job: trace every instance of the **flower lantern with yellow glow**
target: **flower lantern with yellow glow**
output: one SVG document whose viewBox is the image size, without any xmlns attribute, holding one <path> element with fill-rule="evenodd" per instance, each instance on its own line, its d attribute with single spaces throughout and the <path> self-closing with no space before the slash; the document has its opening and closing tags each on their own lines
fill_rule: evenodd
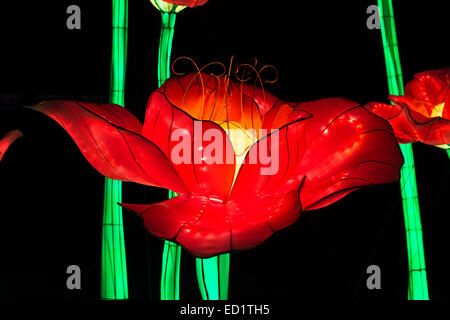
<svg viewBox="0 0 450 320">
<path fill-rule="evenodd" d="M 390 122 L 400 143 L 408 143 L 419 142 L 447 149 L 449 148 L 450 140 L 450 68 L 426 71 L 415 75 L 413 80 L 407 83 L 404 96 L 389 95 L 389 99 L 393 101 L 393 105 L 375 102 L 370 102 L 365 106 L 368 110 L 384 118 Z"/>
<path fill-rule="evenodd" d="M 157 236 L 180 244 L 196 257 L 210 257 L 226 252 L 249 249 L 256 246 L 278 231 L 294 223 L 302 211 L 325 207 L 351 192 L 367 185 L 392 182 L 399 179 L 399 171 L 404 161 L 390 125 L 351 100 L 332 98 L 303 103 L 292 103 L 280 100 L 258 88 L 234 81 L 228 77 L 194 73 L 178 78 L 171 78 L 149 97 L 144 126 L 127 110 L 117 106 L 65 101 L 44 102 L 32 108 L 53 118 L 71 135 L 86 158 L 101 174 L 114 179 L 170 189 L 180 195 L 165 201 L 147 205 L 121 204 L 125 207 L 141 215 L 148 231 Z"/>
</svg>

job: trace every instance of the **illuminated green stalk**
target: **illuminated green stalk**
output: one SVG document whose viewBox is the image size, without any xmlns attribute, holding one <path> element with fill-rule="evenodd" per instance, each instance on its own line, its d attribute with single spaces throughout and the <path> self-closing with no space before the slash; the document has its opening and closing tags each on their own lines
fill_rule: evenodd
<svg viewBox="0 0 450 320">
<path fill-rule="evenodd" d="M 170 61 L 172 46 L 174 32 L 174 28 L 176 19 L 176 13 L 172 12 L 165 12 L 161 11 L 161 17 L 162 21 L 160 39 L 159 43 L 158 66 L 158 86 L 160 87 L 170 76 Z"/>
<path fill-rule="evenodd" d="M 228 300 L 229 277 L 230 259 L 230 254 L 228 253 L 205 259 L 196 258 L 196 264 L 197 278 L 202 297 L 205 300 Z"/>
<path fill-rule="evenodd" d="M 449 158 L 450 160 L 450 149 L 447 149 L 446 151 Z"/>
<path fill-rule="evenodd" d="M 408 300 L 429 300 L 424 251 L 422 229 L 416 179 L 413 151 L 411 144 L 400 144 L 405 161 L 401 171 L 402 200 L 406 233 L 409 269 Z M 393 11 L 391 0 L 378 0 L 378 4 L 380 15 L 381 30 L 386 66 L 389 93 L 393 95 L 403 95 L 403 83 Z"/>
<path fill-rule="evenodd" d="M 179 292 L 180 272 L 181 246 L 169 241 L 164 241 L 162 260 L 161 285 L 161 300 L 179 300 Z"/>
<path fill-rule="evenodd" d="M 127 272 L 125 248 L 122 214 L 122 209 L 117 203 L 122 201 L 122 186 L 121 181 L 112 180 L 107 177 L 105 181 L 104 198 L 103 219 L 102 242 L 101 293 L 102 299 L 128 299 L 128 293 Z M 112 6 L 113 10 L 111 71 L 110 82 L 110 102 L 114 104 L 124 106 L 125 83 L 127 50 L 128 8 L 127 0 L 112 0 Z"/>
<path fill-rule="evenodd" d="M 169 241 L 165 241 L 164 244 L 162 259 L 161 286 L 161 300 L 179 300 L 180 264 L 181 266 L 181 246 Z M 162 21 L 159 45 L 158 64 L 158 85 L 161 86 L 170 76 L 170 60 L 176 16 L 175 12 L 165 12 L 161 11 L 161 17 Z M 175 192 L 169 191 L 169 199 L 177 195 Z"/>
</svg>

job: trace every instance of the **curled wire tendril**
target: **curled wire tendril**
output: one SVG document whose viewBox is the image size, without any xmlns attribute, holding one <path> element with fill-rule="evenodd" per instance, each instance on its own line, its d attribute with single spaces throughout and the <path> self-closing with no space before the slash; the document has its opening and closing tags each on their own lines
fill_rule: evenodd
<svg viewBox="0 0 450 320">
<path fill-rule="evenodd" d="M 235 56 L 231 56 L 228 68 L 223 63 L 215 61 L 208 63 L 200 68 L 192 58 L 186 56 L 182 56 L 174 60 L 171 67 L 172 71 L 175 76 L 185 76 L 186 72 L 179 72 L 175 69 L 175 65 L 181 61 L 185 60 L 191 63 L 195 69 L 195 74 L 190 81 L 188 85 L 184 90 L 182 103 L 185 103 L 187 94 L 197 77 L 199 78 L 202 92 L 202 103 L 199 117 L 203 120 L 203 115 L 205 103 L 205 93 L 211 95 L 219 88 L 222 79 L 224 86 L 224 96 L 223 96 L 226 114 L 226 118 L 228 119 L 229 98 L 232 94 L 231 85 L 234 83 L 240 83 L 241 99 L 241 110 L 243 120 L 244 118 L 244 111 L 243 88 L 244 84 L 248 83 L 253 79 L 251 75 L 255 75 L 253 84 L 255 87 L 258 83 L 261 88 L 263 100 L 265 104 L 266 96 L 264 86 L 267 83 L 272 84 L 278 82 L 278 70 L 272 65 L 265 65 L 258 69 L 258 60 L 254 56 L 249 63 L 239 64 L 236 60 Z M 270 79 L 264 79 L 263 74 L 267 70 L 272 70 L 276 76 Z M 221 72 L 205 72 L 213 66 L 221 66 Z M 215 96 L 215 101 L 214 106 L 208 119 L 212 120 L 216 110 L 215 105 L 219 97 Z M 204 82 L 203 74 L 205 74 L 209 77 Z M 215 81 L 215 85 L 210 85 L 211 81 Z"/>
</svg>

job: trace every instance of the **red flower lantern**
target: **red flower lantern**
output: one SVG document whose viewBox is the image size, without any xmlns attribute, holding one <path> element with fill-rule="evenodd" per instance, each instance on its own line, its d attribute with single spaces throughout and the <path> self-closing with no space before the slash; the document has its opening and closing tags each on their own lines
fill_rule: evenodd
<svg viewBox="0 0 450 320">
<path fill-rule="evenodd" d="M 18 130 L 12 130 L 5 134 L 3 138 L 0 141 L 0 161 L 1 161 L 5 153 L 12 143 L 20 137 L 22 136 L 22 132 Z"/>
<path fill-rule="evenodd" d="M 386 104 L 375 102 L 370 102 L 365 106 L 368 110 L 382 117 L 390 122 L 400 143 L 408 143 L 419 142 L 444 148 L 449 148 L 450 140 L 450 82 L 449 77 L 450 73 L 450 69 L 445 69 L 426 71 L 415 75 L 413 80 L 407 83 L 404 96 L 398 96 L 390 95 L 389 99 L 393 101 L 393 105 Z"/>
<path fill-rule="evenodd" d="M 331 204 L 350 192 L 367 185 L 397 181 L 403 160 L 399 148 L 389 124 L 352 101 L 336 98 L 303 103 L 292 103 L 279 100 L 260 89 L 232 81 L 227 77 L 210 76 L 200 73 L 170 79 L 150 96 L 143 128 L 133 115 L 119 106 L 63 101 L 46 102 L 33 107 L 55 119 L 73 138 L 88 161 L 102 174 L 114 179 L 167 188 L 180 194 L 176 197 L 156 204 L 144 205 L 121 204 L 127 208 L 142 215 L 147 230 L 156 236 L 179 243 L 195 256 L 207 257 L 234 250 L 249 249 L 261 243 L 275 232 L 292 224 L 297 220 L 302 210 L 312 210 Z"/>
</svg>

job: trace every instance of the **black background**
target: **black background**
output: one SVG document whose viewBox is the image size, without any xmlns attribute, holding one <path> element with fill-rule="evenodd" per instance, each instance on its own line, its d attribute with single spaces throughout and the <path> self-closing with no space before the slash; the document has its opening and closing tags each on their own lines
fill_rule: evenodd
<svg viewBox="0 0 450 320">
<path fill-rule="evenodd" d="M 21 107 L 47 99 L 58 98 L 107 103 L 109 85 L 111 38 L 111 1 L 1 1 L 0 15 L 0 135 L 18 127 L 25 135 L 11 146 L 0 165 L 1 235 L 0 242 L 1 298 L 100 299 L 101 222 L 104 178 L 87 163 L 69 136 L 52 119 Z M 366 28 L 367 7 L 377 1 L 299 1 L 211 0 L 205 6 L 182 11 L 177 17 L 172 57 L 189 56 L 201 66 L 212 61 L 228 63 L 233 54 L 241 64 L 256 57 L 261 65 L 270 64 L 277 68 L 280 81 L 265 88 L 283 100 L 305 101 L 334 96 L 349 98 L 363 104 L 371 100 L 386 101 L 387 87 L 380 31 Z M 341 299 L 407 299 L 407 262 L 405 236 L 398 182 L 359 190 L 327 208 L 303 214 L 297 223 L 276 234 L 257 248 L 231 255 L 230 299 L 274 299 L 324 298 Z M 440 149 L 415 143 L 417 177 L 421 206 L 430 294 L 432 299 L 449 299 L 448 257 L 450 253 L 450 220 L 448 207 L 450 166 L 446 153 Z M 400 53 L 405 83 L 417 72 L 448 66 L 448 16 L 444 1 L 430 0 L 424 2 L 394 1 Z M 160 14 L 147 0 L 129 0 L 129 32 L 126 97 L 126 107 L 142 120 L 148 95 L 157 88 L 156 75 Z M 162 241 L 147 234 L 139 217 L 124 211 L 129 291 L 129 299 L 159 299 Z M 181 290 L 181 299 L 201 299 L 196 282 L 194 258 L 183 251 Z M 124 183 L 124 203 L 150 203 L 165 199 L 165 190 Z M 82 289 L 70 291 L 66 287 L 66 267 L 72 264 L 80 265 L 82 272 Z M 372 264 L 380 265 L 382 289 L 370 291 L 366 287 L 366 268 Z M 73 3 L 81 7 L 81 30 L 68 30 L 66 8 Z"/>
</svg>

